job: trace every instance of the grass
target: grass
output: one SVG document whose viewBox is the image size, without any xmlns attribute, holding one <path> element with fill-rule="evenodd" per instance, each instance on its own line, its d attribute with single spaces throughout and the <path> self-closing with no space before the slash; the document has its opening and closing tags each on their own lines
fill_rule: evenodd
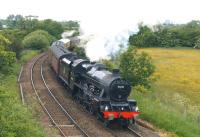
<svg viewBox="0 0 200 137">
<path fill-rule="evenodd" d="M 143 49 L 139 49 L 139 51 L 143 51 L 149 54 L 152 58 L 157 68 L 154 76 L 159 79 L 152 85 L 151 92 L 141 94 L 136 91 L 131 96 L 137 99 L 141 112 L 141 117 L 153 123 L 157 126 L 173 133 L 181 137 L 200 137 L 200 50 L 180 48 L 171 49 L 161 48 L 147 48 Z"/>
<path fill-rule="evenodd" d="M 37 50 L 24 50 L 21 54 L 20 62 L 23 63 L 24 63 L 36 55 L 41 51 Z"/>
<path fill-rule="evenodd" d="M 43 129 L 41 125 L 33 118 L 33 116 L 30 111 L 26 107 L 22 105 L 19 94 L 19 88 L 17 82 L 17 76 L 20 70 L 20 63 L 14 63 L 12 67 L 12 71 L 6 74 L 1 73 L 0 78 L 1 79 L 0 84 L 0 137 L 41 137 L 45 136 L 45 133 L 40 129 Z M 26 51 L 22 56 L 23 61 L 22 59 L 18 62 L 24 62 L 31 58 L 38 53 L 36 52 L 38 51 Z"/>
</svg>

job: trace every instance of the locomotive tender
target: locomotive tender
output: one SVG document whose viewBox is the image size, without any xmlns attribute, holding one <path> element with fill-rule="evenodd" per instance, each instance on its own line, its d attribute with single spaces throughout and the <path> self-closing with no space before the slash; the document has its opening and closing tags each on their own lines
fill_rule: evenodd
<svg viewBox="0 0 200 137">
<path fill-rule="evenodd" d="M 108 71 L 105 65 L 100 63 L 92 62 L 88 60 L 79 58 L 76 54 L 70 51 L 65 47 L 65 43 L 62 41 L 57 41 L 52 44 L 48 53 L 48 60 L 50 65 L 53 69 L 58 77 L 63 83 L 69 87 L 71 93 L 75 100 L 76 100 L 86 107 L 87 110 L 92 114 L 96 115 L 99 119 L 103 120 L 107 127 L 111 123 L 115 122 L 126 128 L 131 123 L 135 123 L 135 117 L 139 114 L 136 100 L 128 100 L 128 97 L 131 91 L 131 87 L 128 81 L 121 78 L 117 69 L 113 70 L 113 72 Z"/>
</svg>

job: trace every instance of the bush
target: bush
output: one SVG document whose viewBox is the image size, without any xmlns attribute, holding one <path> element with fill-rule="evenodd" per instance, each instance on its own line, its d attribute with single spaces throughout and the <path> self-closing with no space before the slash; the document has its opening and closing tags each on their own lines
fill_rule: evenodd
<svg viewBox="0 0 200 137">
<path fill-rule="evenodd" d="M 16 58 L 16 54 L 14 52 L 6 51 L 0 51 L 0 71 L 6 72 L 7 70 L 8 72 L 9 67 L 13 65 L 12 64 L 15 62 Z"/>
<path fill-rule="evenodd" d="M 16 81 L 16 73 L 14 72 L 13 74 L 5 75 L 4 77 L 4 81 L 1 83 L 0 88 L 0 114 L 1 118 L 0 123 L 0 137 L 44 137 L 44 132 L 43 134 L 42 128 L 39 124 L 33 117 L 30 111 L 24 105 L 23 107 L 20 101 L 19 103 L 18 89 Z"/>
<path fill-rule="evenodd" d="M 35 31 L 31 33 L 30 33 L 26 36 L 25 37 L 22 43 L 23 43 L 24 47 L 30 49 L 36 49 L 38 50 L 48 48 L 46 47 L 50 46 L 51 42 L 55 39 L 49 34 L 48 33 L 48 32 L 42 30 L 38 30 L 36 31 Z"/>
<path fill-rule="evenodd" d="M 16 54 L 15 53 L 8 50 L 8 47 L 11 43 L 9 40 L 2 35 L 0 33 L 0 71 L 5 73 L 6 71 L 7 73 L 9 69 L 15 61 L 16 57 Z"/>
<path fill-rule="evenodd" d="M 0 32 L 0 33 L 4 35 L 6 37 L 11 41 L 11 44 L 9 45 L 9 49 L 14 52 L 16 53 L 17 60 L 18 59 L 20 58 L 20 54 L 23 50 L 22 41 L 24 37 L 28 34 L 27 31 L 23 30 L 13 29 L 5 29 Z"/>
<path fill-rule="evenodd" d="M 115 67 L 113 61 L 114 60 L 101 59 L 103 60 L 99 60 L 104 64 L 105 64 L 108 69 L 108 70 L 112 71 Z"/>
<path fill-rule="evenodd" d="M 152 61 L 151 57 L 147 54 L 143 52 L 144 53 L 139 54 L 136 49 L 130 46 L 126 52 L 122 53 L 122 54 L 120 57 L 120 64 L 119 66 L 123 77 L 129 81 L 132 85 L 133 86 L 142 85 L 146 87 L 148 87 L 150 86 L 150 82 L 149 78 L 153 73 L 155 71 L 155 67 L 152 63 Z"/>
</svg>

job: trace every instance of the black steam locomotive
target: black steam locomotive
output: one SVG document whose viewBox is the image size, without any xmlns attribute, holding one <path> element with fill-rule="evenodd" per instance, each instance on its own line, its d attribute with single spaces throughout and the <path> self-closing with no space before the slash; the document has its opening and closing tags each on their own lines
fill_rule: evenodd
<svg viewBox="0 0 200 137">
<path fill-rule="evenodd" d="M 96 115 L 99 119 L 103 120 L 107 126 L 112 123 L 118 123 L 123 127 L 127 127 L 131 123 L 135 122 L 135 117 L 139 114 L 136 101 L 127 99 L 131 91 L 131 87 L 128 81 L 121 78 L 117 69 L 113 70 L 112 72 L 108 71 L 105 65 L 87 60 L 79 58 L 76 54 L 70 51 L 65 47 L 65 43 L 61 41 L 55 41 L 50 48 L 48 58 L 50 64 L 57 76 L 64 84 L 68 86 L 73 97 L 79 102 L 86 107 L 88 111 L 92 114 Z"/>
</svg>

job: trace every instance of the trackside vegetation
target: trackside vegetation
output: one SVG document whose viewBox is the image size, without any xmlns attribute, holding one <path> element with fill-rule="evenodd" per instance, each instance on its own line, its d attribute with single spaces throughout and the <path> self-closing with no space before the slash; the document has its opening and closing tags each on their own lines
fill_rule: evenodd
<svg viewBox="0 0 200 137">
<path fill-rule="evenodd" d="M 199 102 L 200 94 L 200 85 L 199 87 L 200 79 L 199 71 L 200 69 L 200 59 L 199 42 L 200 34 L 200 21 L 192 21 L 186 24 L 173 24 L 169 23 L 159 24 L 152 26 L 148 26 L 143 24 L 139 24 L 139 29 L 138 33 L 134 34 L 129 37 L 129 44 L 138 47 L 140 52 L 146 52 L 152 57 L 153 61 L 156 66 L 156 70 L 152 77 L 157 78 L 157 81 L 151 84 L 151 88 L 147 90 L 143 88 L 139 87 L 134 87 L 134 91 L 131 97 L 136 98 L 140 107 L 141 113 L 141 117 L 159 127 L 171 132 L 177 136 L 184 137 L 199 137 L 200 133 L 200 100 Z"/>
<path fill-rule="evenodd" d="M 198 50 L 187 48 L 168 48 L 170 49 L 162 48 L 145 48 L 137 50 L 140 52 L 145 52 L 152 56 L 153 61 L 157 68 L 154 76 L 159 79 L 155 82 L 154 82 L 148 92 L 137 92 L 144 89 L 135 87 L 132 93 L 131 98 L 135 98 L 138 102 L 139 107 L 141 112 L 141 117 L 157 126 L 157 127 L 162 128 L 180 137 L 199 137 L 200 133 L 200 107 L 199 103 L 200 91 L 200 72 L 199 74 L 200 66 L 200 51 Z"/>
<path fill-rule="evenodd" d="M 38 121 L 38 116 L 32 113 L 34 108 L 25 106 L 22 105 L 19 93 L 19 89 L 17 81 L 17 77 L 20 70 L 20 66 L 25 63 L 34 56 L 41 52 L 46 50 L 54 40 L 61 38 L 61 34 L 64 30 L 64 26 L 68 25 L 66 21 L 64 25 L 59 22 L 50 19 L 44 20 L 39 20 L 34 16 L 30 16 L 24 17 L 20 15 L 10 15 L 4 20 L 0 19 L 0 137 L 43 137 L 48 136 L 49 133 L 45 131 L 44 127 Z M 73 23 L 77 25 L 78 24 L 70 20 L 70 27 L 73 27 Z M 51 136 L 57 136 L 55 135 L 51 134 Z"/>
<path fill-rule="evenodd" d="M 17 77 L 18 73 L 20 70 L 20 64 L 19 62 L 17 63 L 13 63 L 11 68 L 7 74 L 1 72 L 0 75 L 1 82 L 0 83 L 0 133 L 0 137 L 44 137 L 45 133 L 40 129 L 44 129 L 43 128 L 33 117 L 30 111 L 28 108 L 22 105 L 21 102 L 19 94 L 19 90 L 17 82 Z M 29 60 L 32 56 L 26 54 L 26 59 L 22 60 L 26 62 L 28 58 Z M 32 53 L 31 55 L 35 55 L 36 53 L 35 51 L 34 54 Z M 24 56 L 21 57 L 24 58 Z"/>
<path fill-rule="evenodd" d="M 136 86 L 140 85 L 148 88 L 149 87 L 150 87 L 151 80 L 150 77 L 154 72 L 155 70 L 155 66 L 153 65 L 151 57 L 147 54 L 143 52 L 142 53 L 138 53 L 136 49 L 133 47 L 129 47 L 127 51 L 121 54 L 119 62 L 120 62 L 119 67 L 123 77 L 128 80 L 131 84 L 132 86 Z"/>
<path fill-rule="evenodd" d="M 22 42 L 23 46 L 28 49 L 43 50 L 48 48 L 51 43 L 56 39 L 46 31 L 42 30 L 37 30 L 35 31 L 34 31 L 25 36 Z"/>
</svg>

